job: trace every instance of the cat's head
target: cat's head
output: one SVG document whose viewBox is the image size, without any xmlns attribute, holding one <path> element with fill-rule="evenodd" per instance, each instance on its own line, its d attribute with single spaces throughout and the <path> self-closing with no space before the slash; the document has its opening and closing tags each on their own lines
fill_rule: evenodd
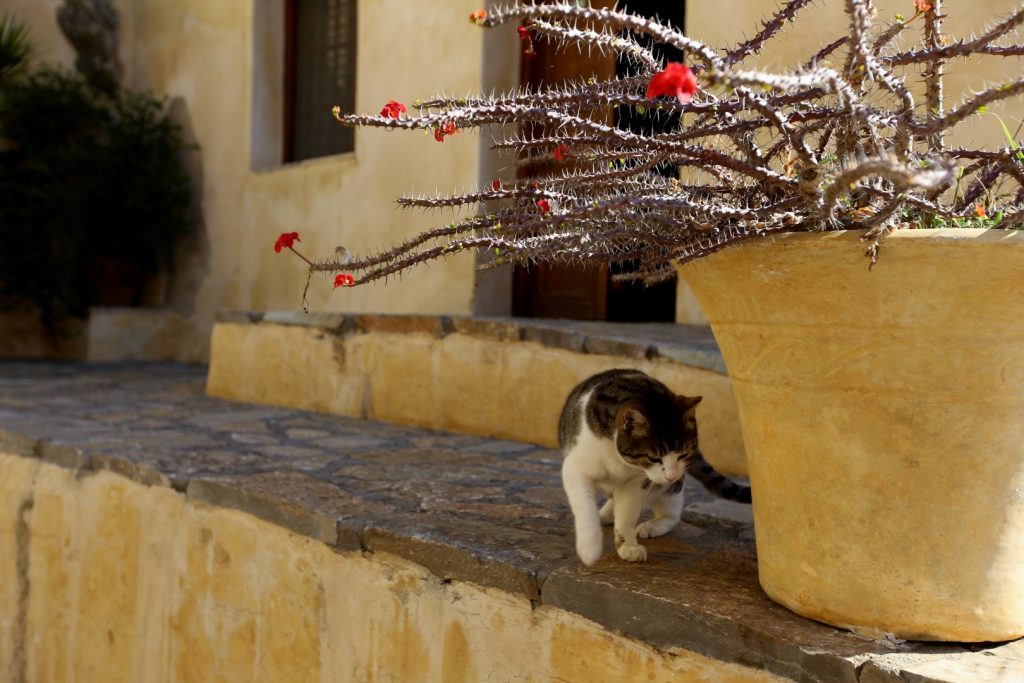
<svg viewBox="0 0 1024 683">
<path fill-rule="evenodd" d="M 657 485 L 668 485 L 680 480 L 685 473 L 688 461 L 697 450 L 698 438 L 695 410 L 702 398 L 677 395 L 670 404 L 654 405 L 645 405 L 639 402 L 630 402 L 620 407 L 616 419 L 616 444 L 619 454 L 627 463 L 643 468 L 648 478 Z"/>
</svg>

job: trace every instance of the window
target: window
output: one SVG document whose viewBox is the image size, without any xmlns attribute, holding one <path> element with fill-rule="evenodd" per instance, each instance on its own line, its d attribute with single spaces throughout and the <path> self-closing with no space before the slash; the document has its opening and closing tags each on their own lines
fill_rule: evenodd
<svg viewBox="0 0 1024 683">
<path fill-rule="evenodd" d="M 285 0 L 285 59 L 284 162 L 290 162 L 354 151 L 354 129 L 340 126 L 334 119 L 330 110 L 339 105 L 343 111 L 352 112 L 355 108 L 356 46 L 356 0 Z"/>
</svg>

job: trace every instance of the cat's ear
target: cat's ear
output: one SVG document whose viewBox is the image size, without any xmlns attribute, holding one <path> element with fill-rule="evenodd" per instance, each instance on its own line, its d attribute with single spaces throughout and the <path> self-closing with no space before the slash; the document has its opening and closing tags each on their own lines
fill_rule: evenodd
<svg viewBox="0 0 1024 683">
<path fill-rule="evenodd" d="M 642 438 L 647 436 L 650 431 L 650 424 L 646 417 L 638 409 L 627 406 L 621 409 L 617 416 L 617 423 L 619 430 L 633 438 Z"/>
<path fill-rule="evenodd" d="M 687 413 L 697 406 L 702 400 L 702 396 L 695 396 L 691 397 L 682 395 L 678 395 L 676 398 L 676 403 L 679 408 L 681 413 Z"/>
</svg>

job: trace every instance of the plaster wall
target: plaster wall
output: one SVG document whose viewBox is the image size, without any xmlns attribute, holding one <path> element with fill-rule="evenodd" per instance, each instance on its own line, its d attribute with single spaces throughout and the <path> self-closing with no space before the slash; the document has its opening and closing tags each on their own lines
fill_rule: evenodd
<svg viewBox="0 0 1024 683">
<path fill-rule="evenodd" d="M 781 36 L 769 42 L 763 52 L 745 61 L 745 66 L 785 72 L 796 68 L 827 43 L 847 32 L 845 3 L 837 1 L 811 3 L 798 13 L 796 20 Z M 771 0 L 731 0 L 717 6 L 728 11 L 729 20 L 723 20 L 722 11 L 708 11 L 713 4 L 707 0 L 689 0 L 686 4 L 686 29 L 688 34 L 714 48 L 732 47 L 754 34 L 761 27 L 758 20 L 771 16 L 781 3 Z M 945 109 L 957 106 L 964 99 L 996 83 L 1013 81 L 1021 77 L 1020 59 L 989 56 L 975 56 L 968 60 L 949 61 L 944 70 Z M 945 139 L 950 146 L 967 146 L 1000 149 L 1007 144 L 996 114 L 1004 120 L 1011 132 L 1017 131 L 1024 117 L 1024 100 L 1011 98 L 989 107 L 991 114 L 978 117 L 953 129 Z M 969 3 L 946 0 L 942 8 L 947 17 L 943 24 L 943 32 L 954 37 L 979 35 L 996 20 L 1020 8 L 1015 0 L 975 0 Z M 677 322 L 706 323 L 706 319 L 686 284 L 680 278 L 677 293 Z M 909 18 L 915 13 L 912 0 L 874 0 L 877 11 L 876 26 L 887 25 L 898 12 Z M 923 22 L 919 18 L 905 30 L 900 45 L 908 47 L 921 40 Z M 916 103 L 924 108 L 922 78 L 915 74 L 908 78 Z"/>
<path fill-rule="evenodd" d="M 214 312 L 223 308 L 298 309 L 306 280 L 305 265 L 290 253 L 275 254 L 272 247 L 279 232 L 295 230 L 301 234 L 300 250 L 311 257 L 330 255 L 338 245 L 360 254 L 402 240 L 437 223 L 440 216 L 398 210 L 393 199 L 411 191 L 451 190 L 476 184 L 481 154 L 480 138 L 473 132 L 448 137 L 442 145 L 428 133 L 391 134 L 380 130 L 356 130 L 355 152 L 281 166 L 277 160 L 283 27 L 279 0 L 120 0 L 115 4 L 121 13 L 121 51 L 127 86 L 171 97 L 173 114 L 200 151 L 189 160 L 200 206 L 200 236 L 179 255 L 179 271 L 170 288 L 170 304 L 190 321 L 201 344 L 182 344 L 179 361 L 205 360 Z M 391 98 L 407 103 L 438 92 L 461 93 L 479 91 L 482 77 L 483 31 L 466 22 L 463 12 L 442 1 L 364 0 L 358 5 L 357 111 L 375 112 Z M 474 280 L 472 253 L 451 256 L 442 267 L 422 268 L 406 277 L 353 290 L 332 290 L 328 276 L 313 277 L 308 297 L 311 310 L 470 313 Z M 0 11 L 14 13 L 28 22 L 40 46 L 39 57 L 71 63 L 74 56 L 54 22 L 57 0 L 0 0 Z"/>
<path fill-rule="evenodd" d="M 534 443 L 557 449 L 557 419 L 566 396 L 576 384 L 595 373 L 614 367 L 635 367 L 654 376 L 678 392 L 702 395 L 705 399 L 698 408 L 703 453 L 720 472 L 745 477 L 746 463 L 730 378 L 719 373 L 661 360 L 632 359 L 549 348 L 533 342 L 501 341 L 451 333 L 440 339 L 426 334 L 394 334 L 371 332 L 338 337 L 315 328 L 268 324 L 250 325 L 219 323 L 214 327 L 207 393 L 212 396 L 255 403 L 265 403 Z"/>
<path fill-rule="evenodd" d="M 197 504 L 166 487 L 146 487 L 105 471 L 80 478 L 73 471 L 0 452 L 0 682 L 95 681 L 145 683 L 167 681 L 445 681 L 524 680 L 765 683 L 782 680 L 755 669 L 724 663 L 681 649 L 661 651 L 611 633 L 583 618 L 552 607 L 533 607 L 528 599 L 458 581 L 443 581 L 420 566 L 387 554 L 342 552 L 237 511 Z"/>
<path fill-rule="evenodd" d="M 302 252 L 326 256 L 339 244 L 356 253 L 394 243 L 438 223 L 439 216 L 397 211 L 392 200 L 403 192 L 458 189 L 502 173 L 502 163 L 487 154 L 486 145 L 474 132 L 451 137 L 440 145 L 428 135 L 357 129 L 355 153 L 283 166 L 274 161 L 279 140 L 280 14 L 277 0 L 177 0 L 117 0 L 122 16 L 122 56 L 129 85 L 175 98 L 174 114 L 202 150 L 190 161 L 201 206 L 199 239 L 183 248 L 176 280 L 171 287 L 171 304 L 190 324 L 199 343 L 181 343 L 178 360 L 206 360 L 213 315 L 218 309 L 298 309 L 305 280 L 304 265 L 290 254 L 275 254 L 270 247 L 280 231 L 297 230 L 302 234 Z M 391 98 L 407 102 L 439 91 L 461 93 L 480 91 L 481 83 L 503 87 L 513 84 L 517 65 L 502 50 L 516 51 L 514 34 L 496 36 L 486 58 L 483 35 L 443 1 L 364 0 L 359 4 L 357 110 L 373 112 Z M 445 313 L 504 313 L 511 297 L 507 272 L 484 276 L 474 292 L 473 255 L 460 254 L 432 267 L 417 269 L 404 278 L 353 290 L 332 290 L 327 279 L 314 278 L 308 294 L 311 310 Z M 801 11 L 798 23 L 750 63 L 772 68 L 789 69 L 819 47 L 824 37 L 842 34 L 845 21 L 842 2 L 814 3 Z M 729 22 L 705 0 L 689 0 L 686 25 L 689 34 L 715 47 L 736 44 L 776 7 L 774 0 L 729 0 Z M 0 9 L 27 20 L 36 36 L 39 59 L 71 64 L 74 55 L 52 19 L 59 0 L 0 0 Z M 987 83 L 1018 77 L 1019 60 L 983 57 L 948 65 L 946 106 Z M 968 11 L 948 2 L 946 31 L 956 36 L 984 29 L 986 20 L 1016 8 L 1012 0 L 975 0 Z M 955 129 L 949 141 L 1000 147 L 1004 142 L 998 121 L 990 115 Z M 705 322 L 692 295 L 680 284 L 676 319 L 681 322 Z M 912 13 L 910 0 L 877 0 L 879 20 Z M 991 107 L 1014 131 L 1024 111 L 1019 99 Z"/>
<path fill-rule="evenodd" d="M 76 54 L 61 32 L 56 22 L 56 10 L 62 3 L 57 0 L 0 0 L 0 15 L 11 15 L 27 24 L 31 32 L 34 49 L 31 58 L 33 63 L 57 63 L 67 66 L 73 66 Z"/>
</svg>

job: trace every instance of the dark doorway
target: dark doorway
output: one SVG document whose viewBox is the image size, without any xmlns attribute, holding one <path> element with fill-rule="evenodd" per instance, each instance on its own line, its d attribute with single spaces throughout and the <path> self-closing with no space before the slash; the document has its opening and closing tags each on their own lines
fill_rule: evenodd
<svg viewBox="0 0 1024 683">
<path fill-rule="evenodd" d="M 538 264 L 528 268 L 518 267 L 514 271 L 513 314 L 518 316 L 625 322 L 674 322 L 676 283 L 675 278 L 650 287 L 638 282 L 614 282 L 610 276 L 619 269 L 605 266 L 579 266 Z M 544 41 L 535 41 L 536 57 L 522 60 L 521 83 L 533 89 L 545 85 L 556 85 L 566 80 L 594 77 L 607 78 L 614 73 L 620 76 L 628 75 L 628 65 L 611 57 L 580 55 L 574 51 L 557 52 Z M 684 0 L 634 0 L 628 4 L 629 11 L 684 27 Z M 654 118 L 625 111 L 617 115 L 616 126 L 632 130 L 664 130 L 676 125 L 676 119 Z M 658 54 L 670 61 L 682 61 L 682 56 L 677 50 L 658 47 Z M 667 174 L 675 174 L 674 168 L 670 166 L 660 170 Z M 612 6 L 611 2 L 593 2 L 594 6 Z"/>
</svg>

